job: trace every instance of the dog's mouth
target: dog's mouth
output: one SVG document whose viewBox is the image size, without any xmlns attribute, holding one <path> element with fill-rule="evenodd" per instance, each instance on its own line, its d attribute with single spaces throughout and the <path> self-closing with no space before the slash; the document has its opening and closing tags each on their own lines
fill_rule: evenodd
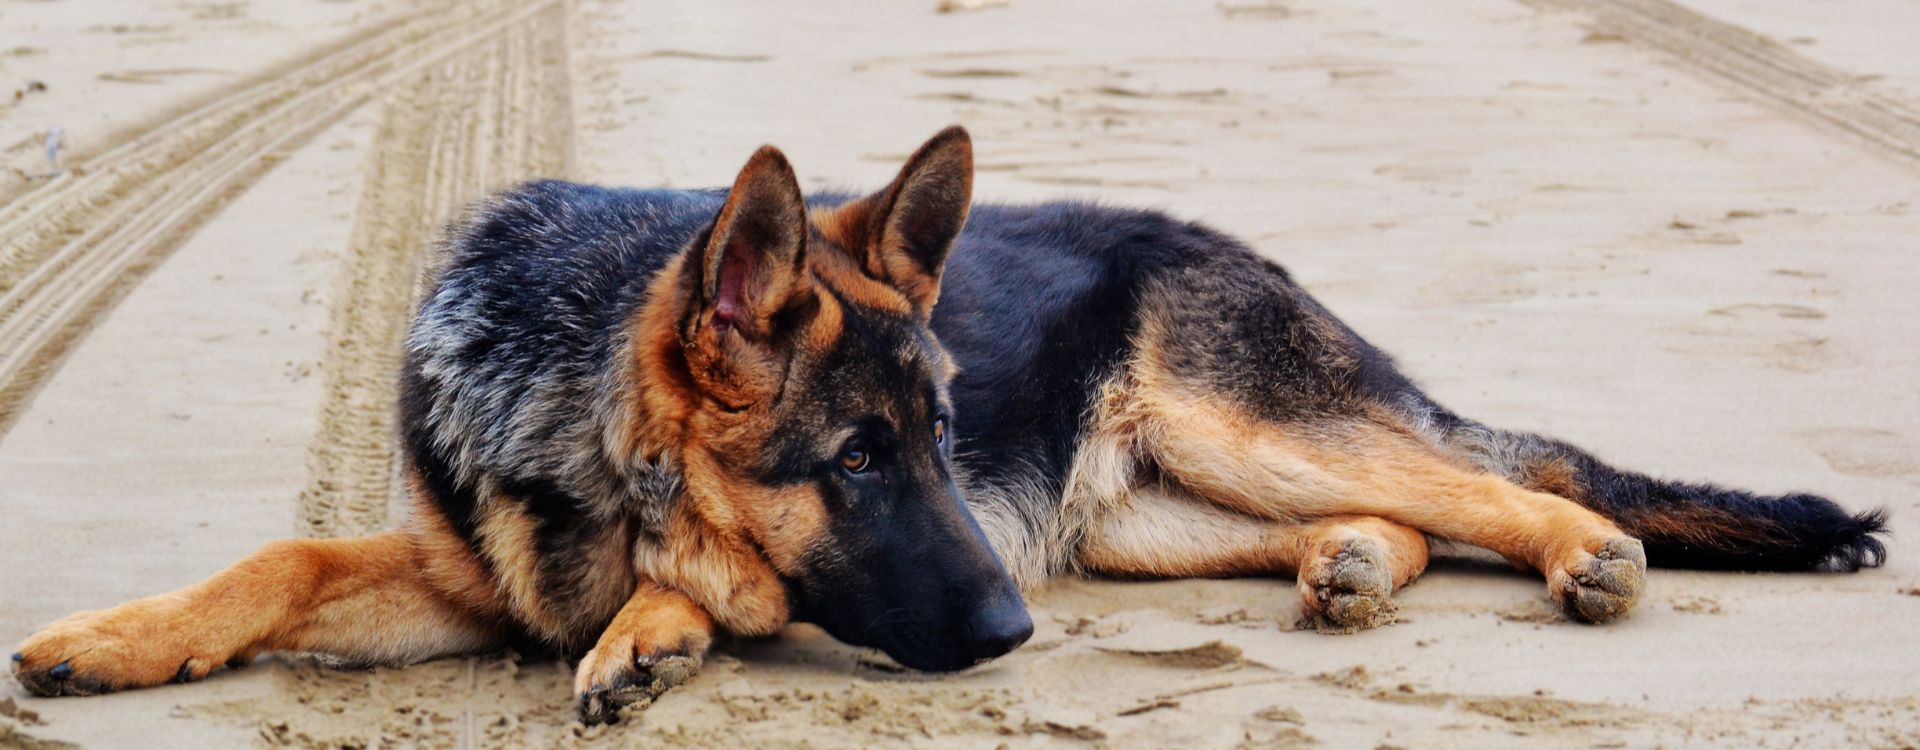
<svg viewBox="0 0 1920 750">
<path fill-rule="evenodd" d="M 966 609 L 967 616 L 957 621 L 943 618 L 906 619 L 890 622 L 884 617 L 874 619 L 857 638 L 871 642 L 861 643 L 836 635 L 844 642 L 876 648 L 903 667 L 921 672 L 944 673 L 963 671 L 995 660 L 1013 651 L 1029 639 L 1033 630 L 1031 621 L 1022 605 L 1011 608 L 977 607 Z"/>
<path fill-rule="evenodd" d="M 902 651 L 899 655 L 882 649 L 894 661 L 911 670 L 930 673 L 952 673 L 964 671 L 994 661 L 999 656 L 985 656 L 946 660 L 933 660 L 918 656 L 901 657 L 918 652 Z"/>
</svg>

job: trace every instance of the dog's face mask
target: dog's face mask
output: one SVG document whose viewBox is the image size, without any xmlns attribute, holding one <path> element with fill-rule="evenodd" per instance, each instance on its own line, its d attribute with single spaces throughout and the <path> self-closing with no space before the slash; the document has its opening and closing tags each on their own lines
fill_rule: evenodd
<svg viewBox="0 0 1920 750">
<path fill-rule="evenodd" d="M 847 643 L 878 647 L 905 666 L 929 670 L 959 669 L 1006 653 L 1026 640 L 1033 629 L 1018 592 L 972 517 L 952 477 L 953 416 L 946 390 L 956 368 L 928 327 L 947 252 L 964 223 L 970 199 L 971 149 L 965 132 L 955 128 L 941 133 L 917 151 L 890 186 L 876 195 L 808 213 L 790 167 L 777 151 L 763 148 L 743 170 L 709 233 L 698 240 L 685 271 L 690 295 L 680 334 L 688 371 L 706 403 L 688 439 L 687 483 L 714 526 L 738 529 L 783 581 L 793 619 L 816 623 Z"/>
</svg>

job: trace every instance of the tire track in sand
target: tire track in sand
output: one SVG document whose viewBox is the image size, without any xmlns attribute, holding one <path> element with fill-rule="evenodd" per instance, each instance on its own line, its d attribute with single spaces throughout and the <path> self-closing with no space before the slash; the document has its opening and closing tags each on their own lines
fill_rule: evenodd
<svg viewBox="0 0 1920 750">
<path fill-rule="evenodd" d="M 382 101 L 383 107 L 347 251 L 330 298 L 320 422 L 308 449 L 309 485 L 300 496 L 299 519 L 308 536 L 327 537 L 370 533 L 390 524 L 388 508 L 403 508 L 393 411 L 405 337 L 425 276 L 429 250 L 462 207 L 494 190 L 528 178 L 566 175 L 572 171 L 572 102 L 567 50 L 569 3 L 545 2 L 537 13 L 475 46 L 400 82 Z M 276 688 L 261 698 L 195 709 L 201 714 L 254 726 L 267 745 L 307 747 L 512 747 L 537 744 L 530 733 L 554 725 L 545 737 L 562 737 L 570 721 L 569 671 L 563 665 L 537 664 L 526 678 L 516 657 L 442 659 L 393 672 L 335 672 L 305 661 L 276 665 Z"/>
<path fill-rule="evenodd" d="M 249 187 L 288 151 L 299 146 L 381 92 L 460 51 L 498 38 L 562 0 L 512 5 L 441 4 L 401 16 L 294 63 L 252 79 L 145 130 L 0 207 L 0 434 L 7 430 L 75 343 L 151 268 L 166 257 L 233 196 Z"/>
<path fill-rule="evenodd" d="M 394 410 L 405 335 L 420 288 L 426 252 L 462 207 L 492 191 L 529 178 L 563 176 L 571 171 L 573 122 L 566 47 L 567 6 L 549 1 L 527 20 L 504 28 L 490 39 L 402 81 L 386 100 L 346 258 L 332 295 L 327 352 L 322 364 L 323 402 L 319 426 L 309 448 L 309 485 L 300 497 L 299 516 L 305 532 L 318 538 L 368 533 L 386 527 L 389 507 L 404 507 L 395 440 Z"/>
<path fill-rule="evenodd" d="M 1911 166 L 1920 166 L 1920 109 L 1869 90 L 1858 76 L 1815 62 L 1760 34 L 1707 16 L 1668 0 L 1522 0 L 1537 8 L 1576 11 L 1590 17 L 1595 32 L 1614 35 L 1657 51 L 1797 113 L 1834 127 Z"/>
</svg>

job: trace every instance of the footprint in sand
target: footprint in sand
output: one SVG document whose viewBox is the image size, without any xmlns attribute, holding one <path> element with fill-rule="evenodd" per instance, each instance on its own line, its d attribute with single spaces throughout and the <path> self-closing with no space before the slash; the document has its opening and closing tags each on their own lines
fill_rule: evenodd
<svg viewBox="0 0 1920 750">
<path fill-rule="evenodd" d="M 1812 320 L 1825 319 L 1827 316 L 1825 312 L 1813 307 L 1791 304 L 1743 303 L 1711 309 L 1707 312 L 1711 315 L 1720 315 L 1738 317 L 1749 315 L 1769 315 L 1786 319 L 1807 319 Z"/>
<path fill-rule="evenodd" d="M 1502 260 L 1491 256 L 1469 253 L 1452 253 L 1443 258 L 1444 276 L 1419 288 L 1418 293 L 1426 301 L 1443 304 L 1496 304 L 1517 302 L 1537 296 L 1539 290 L 1527 281 L 1527 277 L 1539 269 L 1531 265 Z"/>
<path fill-rule="evenodd" d="M 1805 305 L 1781 303 L 1741 303 L 1709 309 L 1702 320 L 1675 328 L 1684 338 L 1667 347 L 1671 351 L 1722 358 L 1735 356 L 1753 358 L 1775 367 L 1796 372 L 1811 372 L 1852 362 L 1853 358 L 1816 323 L 1826 318 L 1825 311 Z"/>
<path fill-rule="evenodd" d="M 1851 476 L 1882 478 L 1920 476 L 1920 461 L 1913 446 L 1901 434 L 1881 429 L 1862 427 L 1830 427 L 1800 430 L 1794 434 L 1808 447 L 1823 458 L 1834 471 Z"/>
<path fill-rule="evenodd" d="M 1470 163 L 1466 157 L 1458 155 L 1434 155 L 1413 158 L 1373 168 L 1373 174 L 1412 183 L 1428 183 L 1460 180 L 1471 175 Z"/>
</svg>

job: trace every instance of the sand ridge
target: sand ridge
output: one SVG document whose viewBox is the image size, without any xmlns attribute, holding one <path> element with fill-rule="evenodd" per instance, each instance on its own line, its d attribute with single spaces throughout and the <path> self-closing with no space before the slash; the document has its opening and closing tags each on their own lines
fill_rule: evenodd
<svg viewBox="0 0 1920 750">
<path fill-rule="evenodd" d="M 7 202 L 0 219 L 0 352 L 0 430 L 5 428 L 70 345 L 130 285 L 230 197 L 315 134 L 365 103 L 368 98 L 467 46 L 523 22 L 530 14 L 525 8 L 466 16 L 440 7 L 398 19 L 286 69 L 269 72 L 76 165 L 70 166 Z"/>
<path fill-rule="evenodd" d="M 329 355 L 321 362 L 327 397 L 309 456 L 310 484 L 300 497 L 300 514 L 310 536 L 348 536 L 387 529 L 390 515 L 405 512 L 403 483 L 398 478 L 393 421 L 402 342 L 424 280 L 423 271 L 430 250 L 463 207 L 513 183 L 538 177 L 564 177 L 571 172 L 572 108 L 566 53 L 566 3 L 533 3 L 531 13 L 513 13 L 511 22 L 484 27 L 480 38 L 468 48 L 405 78 L 385 97 L 380 131 L 365 169 L 367 178 L 329 324 Z"/>
</svg>

